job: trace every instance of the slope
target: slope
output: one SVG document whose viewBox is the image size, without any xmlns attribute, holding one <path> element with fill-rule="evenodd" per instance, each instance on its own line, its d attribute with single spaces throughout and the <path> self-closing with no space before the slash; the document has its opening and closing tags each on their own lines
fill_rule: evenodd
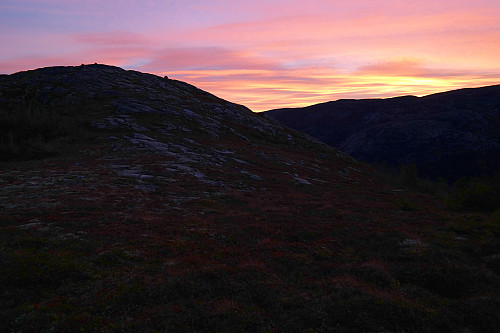
<svg viewBox="0 0 500 333">
<path fill-rule="evenodd" d="M 2 132 L 2 160 L 0 167 L 0 283 L 3 287 L 0 299 L 0 331 L 80 331 L 119 332 L 156 331 L 288 331 L 432 331 L 447 330 L 492 331 L 498 322 L 498 223 L 486 216 L 455 214 L 441 210 L 432 198 L 388 187 L 373 178 L 370 171 L 348 156 L 261 115 L 221 99 L 182 82 L 103 65 L 52 67 L 0 77 L 0 109 Z"/>
</svg>

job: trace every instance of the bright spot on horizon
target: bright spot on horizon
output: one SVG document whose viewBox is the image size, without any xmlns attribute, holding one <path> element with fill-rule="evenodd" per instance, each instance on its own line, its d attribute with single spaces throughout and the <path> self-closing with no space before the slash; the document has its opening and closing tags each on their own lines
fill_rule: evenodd
<svg viewBox="0 0 500 333">
<path fill-rule="evenodd" d="M 5 74 L 48 66 L 100 63 L 151 73 L 185 81 L 229 101 L 245 105 L 257 112 L 275 108 L 304 106 L 344 98 L 366 98 L 423 95 L 460 88 L 500 84 L 500 2 L 496 0 L 456 0 L 403 2 L 395 0 L 310 0 L 306 2 L 295 0 L 240 1 L 216 0 L 157 1 L 151 0 L 73 0 L 5 0 L 0 3 L 0 44 L 0 73 Z"/>
</svg>

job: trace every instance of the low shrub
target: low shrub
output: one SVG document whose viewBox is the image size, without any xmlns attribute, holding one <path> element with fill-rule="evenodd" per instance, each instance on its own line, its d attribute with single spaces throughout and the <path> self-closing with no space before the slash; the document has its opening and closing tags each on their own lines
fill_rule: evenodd
<svg viewBox="0 0 500 333">
<path fill-rule="evenodd" d="M 7 159 L 27 157 L 41 157 L 57 153 L 65 144 L 65 139 L 74 129 L 74 124 L 72 120 L 59 115 L 53 110 L 47 106 L 37 102 L 31 97 L 25 97 L 23 101 L 13 107 L 12 105 L 4 106 L 0 111 L 0 155 L 3 159 Z"/>
<path fill-rule="evenodd" d="M 65 256 L 49 255 L 48 253 L 30 252 L 21 254 L 15 253 L 4 252 L 2 260 L 3 264 L 0 270 L 0 283 L 5 287 L 15 288 L 20 287 L 24 288 L 45 286 L 50 287 L 56 287 L 68 280 L 78 280 L 87 279 L 88 275 L 83 271 L 81 266 L 76 261 L 70 257 Z"/>
<path fill-rule="evenodd" d="M 485 177 L 469 179 L 460 179 L 453 187 L 450 196 L 447 202 L 448 206 L 453 209 L 469 211 L 477 211 L 492 212 L 500 208 L 500 174 L 493 177 Z"/>
</svg>

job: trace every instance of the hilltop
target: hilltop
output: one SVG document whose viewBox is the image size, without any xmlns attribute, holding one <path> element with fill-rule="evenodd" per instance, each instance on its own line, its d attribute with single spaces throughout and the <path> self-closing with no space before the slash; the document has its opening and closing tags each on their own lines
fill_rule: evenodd
<svg viewBox="0 0 500 333">
<path fill-rule="evenodd" d="M 302 108 L 272 110 L 265 113 L 290 127 L 310 135 L 362 161 L 396 167 L 402 164 L 415 164 L 421 177 L 442 178 L 453 181 L 463 177 L 482 176 L 497 171 L 500 164 L 500 85 L 486 87 L 456 90 L 422 97 L 406 96 L 385 99 L 341 100 L 318 104 Z"/>
<path fill-rule="evenodd" d="M 98 64 L 73 67 L 52 67 L 0 76 L 0 280 L 0 331 L 49 331 L 130 332 L 145 331 L 350 332 L 493 331 L 499 322 L 499 217 L 495 215 L 455 213 L 444 209 L 434 198 L 384 184 L 375 177 L 372 170 L 347 155 L 308 136 L 288 128 L 273 119 L 217 97 L 184 82 Z"/>
</svg>

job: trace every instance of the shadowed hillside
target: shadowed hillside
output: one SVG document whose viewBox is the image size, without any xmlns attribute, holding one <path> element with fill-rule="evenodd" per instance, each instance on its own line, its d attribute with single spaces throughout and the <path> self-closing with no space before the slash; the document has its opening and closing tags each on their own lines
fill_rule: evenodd
<svg viewBox="0 0 500 333">
<path fill-rule="evenodd" d="M 0 332 L 374 332 L 439 332 L 443 331 L 492 332 L 499 322 L 500 214 L 462 214 L 446 211 L 434 198 L 385 185 L 372 176 L 372 171 L 339 151 L 242 106 L 227 102 L 186 83 L 101 64 L 75 67 L 52 67 L 0 77 Z"/>
<path fill-rule="evenodd" d="M 302 131 L 363 161 L 397 167 L 402 164 L 416 164 L 419 175 L 432 178 L 441 177 L 453 181 L 461 177 L 479 176 L 497 171 L 500 164 L 500 85 L 481 88 L 464 89 L 431 95 L 420 98 L 409 96 L 386 99 L 341 100 L 319 104 L 303 108 L 271 110 L 265 113 L 290 127 Z"/>
</svg>

